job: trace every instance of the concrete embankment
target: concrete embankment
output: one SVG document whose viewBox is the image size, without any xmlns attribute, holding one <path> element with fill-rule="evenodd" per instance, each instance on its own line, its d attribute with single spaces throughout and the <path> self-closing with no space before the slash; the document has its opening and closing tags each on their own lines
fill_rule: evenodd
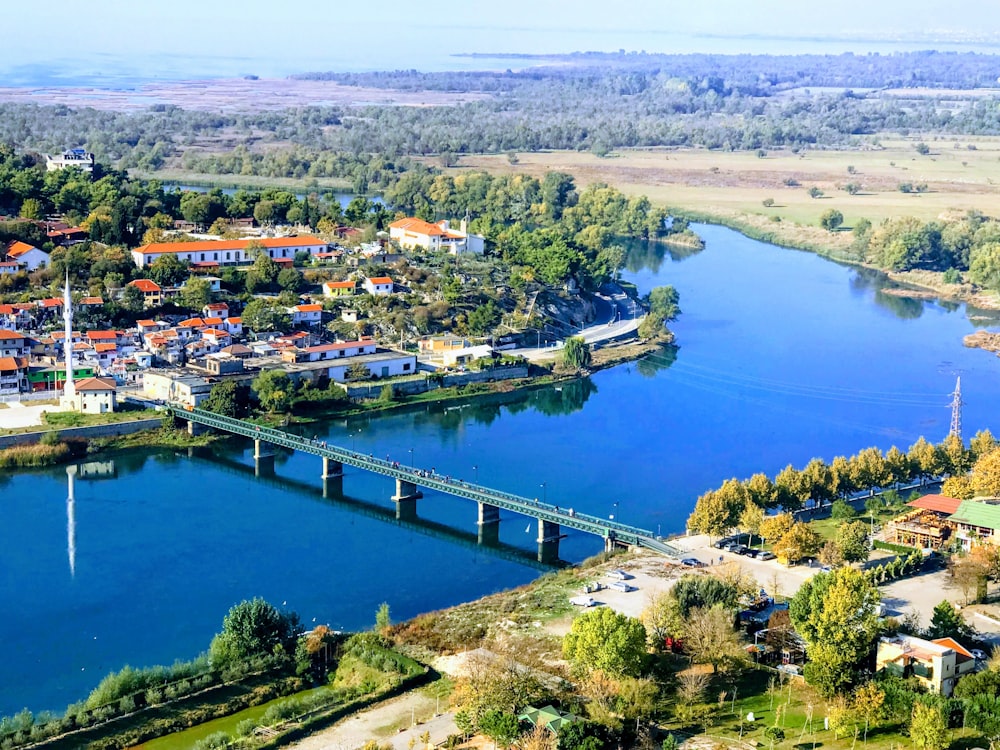
<svg viewBox="0 0 1000 750">
<path fill-rule="evenodd" d="M 163 423 L 160 417 L 151 418 L 132 421 L 90 426 L 65 428 L 58 430 L 59 437 L 64 440 L 69 439 L 85 439 L 122 436 L 146 430 L 157 429 Z M 52 431 L 39 431 L 0 436 L 0 449 L 36 443 L 46 434 Z"/>
</svg>

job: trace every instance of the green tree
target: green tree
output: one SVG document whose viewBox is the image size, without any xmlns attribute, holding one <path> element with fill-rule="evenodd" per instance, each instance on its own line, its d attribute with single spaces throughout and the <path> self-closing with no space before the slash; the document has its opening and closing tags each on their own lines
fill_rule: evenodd
<svg viewBox="0 0 1000 750">
<path fill-rule="evenodd" d="M 813 186 L 808 189 L 808 193 L 811 198 L 817 199 L 823 196 L 824 192 L 816 186 Z"/>
<path fill-rule="evenodd" d="M 868 538 L 870 529 L 869 525 L 862 521 L 855 521 L 839 525 L 836 532 L 835 543 L 837 550 L 846 562 L 859 562 L 867 560 L 870 554 L 871 546 Z"/>
<path fill-rule="evenodd" d="M 255 252 L 254 262 L 246 274 L 246 287 L 248 291 L 273 290 L 277 288 L 279 275 L 281 270 L 277 263 L 271 258 L 267 251 L 262 245 L 257 248 L 253 247 L 255 243 L 251 242 L 246 249 L 247 254 Z"/>
<path fill-rule="evenodd" d="M 842 213 L 835 209 L 829 209 L 820 216 L 820 226 L 828 231 L 834 232 L 843 224 L 844 218 Z"/>
<path fill-rule="evenodd" d="M 945 600 L 934 607 L 929 627 L 926 632 L 926 637 L 932 639 L 950 637 L 964 642 L 975 635 L 974 629 L 968 625 L 963 616 L 949 601 Z"/>
<path fill-rule="evenodd" d="M 211 301 L 212 296 L 211 285 L 209 282 L 203 279 L 189 278 L 181 290 L 181 301 L 184 307 L 193 310 L 200 310 Z"/>
<path fill-rule="evenodd" d="M 939 706 L 918 701 L 913 707 L 913 711 L 910 719 L 909 734 L 915 750 L 942 750 L 950 744 L 948 738 L 947 719 Z"/>
<path fill-rule="evenodd" d="M 123 309 L 133 314 L 139 314 L 144 308 L 145 301 L 143 292 L 137 287 L 133 285 L 126 285 L 122 291 L 122 295 L 120 299 L 120 303 Z"/>
<path fill-rule="evenodd" d="M 676 603 L 678 614 L 683 620 L 687 620 L 694 609 L 710 609 L 719 606 L 732 611 L 735 607 L 739 593 L 735 587 L 717 577 L 692 574 L 682 576 L 670 590 L 669 595 Z"/>
<path fill-rule="evenodd" d="M 485 305 L 480 305 L 469 313 L 467 317 L 467 322 L 470 332 L 475 335 L 480 336 L 484 334 L 499 322 L 500 318 L 500 311 L 496 304 L 493 300 L 489 300 Z"/>
<path fill-rule="evenodd" d="M 746 503 L 740 516 L 740 527 L 750 534 L 750 544 L 753 545 L 753 536 L 760 533 L 761 524 L 763 523 L 765 514 L 763 508 L 752 502 Z"/>
<path fill-rule="evenodd" d="M 242 322 L 245 328 L 256 333 L 271 331 L 280 331 L 289 328 L 292 320 L 285 309 L 268 300 L 260 299 L 253 299 L 247 304 L 242 313 Z"/>
<path fill-rule="evenodd" d="M 225 380 L 214 384 L 211 389 L 208 398 L 201 404 L 200 408 L 225 416 L 233 418 L 240 418 L 248 414 L 248 396 L 245 387 L 240 387 L 234 380 Z"/>
<path fill-rule="evenodd" d="M 944 468 L 944 461 L 938 449 L 921 437 L 908 450 L 907 456 L 911 465 L 922 480 L 941 474 Z"/>
<path fill-rule="evenodd" d="M 520 733 L 519 724 L 516 716 L 510 713 L 494 710 L 484 712 L 479 718 L 478 725 L 481 732 L 501 747 L 508 748 L 515 742 Z"/>
<path fill-rule="evenodd" d="M 375 623 L 375 632 L 383 638 L 387 636 L 391 628 L 390 608 L 388 602 L 383 602 L 378 608 L 376 612 Z"/>
<path fill-rule="evenodd" d="M 602 608 L 586 612 L 575 619 L 570 632 L 563 639 L 563 655 L 578 672 L 584 673 L 598 669 L 614 677 L 639 676 L 644 666 L 646 655 L 646 631 L 640 621 L 607 608 Z"/>
<path fill-rule="evenodd" d="M 260 597 L 234 605 L 224 619 L 222 631 L 213 639 L 209 654 L 213 665 L 244 661 L 256 656 L 273 654 L 277 646 L 293 654 L 299 621 L 296 613 L 283 613 Z"/>
<path fill-rule="evenodd" d="M 265 370 L 253 380 L 251 386 L 262 408 L 270 412 L 285 412 L 290 408 L 294 389 L 290 378 L 283 370 Z"/>
<path fill-rule="evenodd" d="M 842 567 L 827 573 L 820 573 L 805 582 L 790 602 L 789 615 L 796 630 L 807 643 L 810 663 L 805 673 L 807 679 L 826 695 L 831 695 L 856 680 L 860 667 L 867 658 L 879 631 L 876 609 L 879 599 L 878 592 L 863 573 L 850 567 Z"/>
<path fill-rule="evenodd" d="M 171 287 L 179 285 L 190 274 L 187 265 L 178 258 L 176 254 L 170 253 L 158 256 L 149 266 L 149 277 L 162 287 Z"/>
<path fill-rule="evenodd" d="M 22 202 L 19 217 L 34 221 L 42 221 L 45 217 L 45 213 L 41 202 L 34 198 L 28 198 Z"/>
<path fill-rule="evenodd" d="M 972 488 L 978 496 L 993 497 L 1000 496 L 1000 448 L 996 448 L 977 459 L 972 469 L 970 477 Z"/>
<path fill-rule="evenodd" d="M 843 499 L 837 499 L 833 504 L 831 508 L 831 517 L 838 520 L 842 520 L 851 519 L 857 516 L 857 512 L 850 503 Z"/>
<path fill-rule="evenodd" d="M 680 314 L 679 301 L 679 295 L 673 286 L 660 286 L 652 289 L 645 299 L 651 313 L 659 316 L 665 321 L 669 321 L 673 320 Z"/>
<path fill-rule="evenodd" d="M 276 279 L 277 285 L 283 290 L 291 292 L 297 292 L 302 288 L 303 282 L 303 275 L 297 268 L 283 268 L 278 273 Z"/>
<path fill-rule="evenodd" d="M 970 442 L 970 450 L 974 461 L 980 457 L 990 452 L 999 445 L 988 428 L 977 432 Z"/>
<path fill-rule="evenodd" d="M 582 337 L 570 337 L 565 340 L 561 356 L 561 360 L 563 365 L 569 368 L 577 370 L 585 368 L 589 366 L 591 362 L 591 353 L 590 346 Z"/>
</svg>

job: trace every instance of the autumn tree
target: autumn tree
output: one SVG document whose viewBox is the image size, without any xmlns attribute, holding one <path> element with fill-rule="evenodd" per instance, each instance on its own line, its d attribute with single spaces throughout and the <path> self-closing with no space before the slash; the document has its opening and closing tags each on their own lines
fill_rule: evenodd
<svg viewBox="0 0 1000 750">
<path fill-rule="evenodd" d="M 943 750 L 949 743 L 948 737 L 947 720 L 940 706 L 919 701 L 914 704 L 910 720 L 909 731 L 910 737 L 915 750 Z"/>
<path fill-rule="evenodd" d="M 684 647 L 694 663 L 704 663 L 711 664 L 714 672 L 729 672 L 739 670 L 746 665 L 746 654 L 743 642 L 734 627 L 734 615 L 732 610 L 722 605 L 717 605 L 709 608 L 697 608 L 692 611 L 686 623 L 684 635 Z"/>
<path fill-rule="evenodd" d="M 922 481 L 942 473 L 944 464 L 940 451 L 921 436 L 908 450 L 907 456 L 914 470 Z"/>
<path fill-rule="evenodd" d="M 972 465 L 972 453 L 964 445 L 961 439 L 955 433 L 950 433 L 938 447 L 938 451 L 943 463 L 943 470 L 947 473 L 952 475 L 968 473 Z"/>
<path fill-rule="evenodd" d="M 607 608 L 599 608 L 582 614 L 574 620 L 571 630 L 563 639 L 563 655 L 577 671 L 585 673 L 593 669 L 599 669 L 615 677 L 639 676 L 644 666 L 646 655 L 646 631 L 640 621 Z"/>
<path fill-rule="evenodd" d="M 773 544 L 773 550 L 776 555 L 789 561 L 794 562 L 807 557 L 815 556 L 819 550 L 822 541 L 818 534 L 805 523 L 797 522 L 792 525 L 790 529 Z"/>
<path fill-rule="evenodd" d="M 778 502 L 778 491 L 771 479 L 766 474 L 760 473 L 756 473 L 743 483 L 750 503 L 752 503 L 763 508 L 772 508 L 777 506 Z"/>
<path fill-rule="evenodd" d="M 994 449 L 998 447 L 998 443 L 988 428 L 977 432 L 974 437 L 970 440 L 970 450 L 974 460 L 990 452 Z"/>
<path fill-rule="evenodd" d="M 970 479 L 972 488 L 976 496 L 993 497 L 1000 496 L 1000 448 L 995 448 L 977 459 L 972 469 Z"/>
<path fill-rule="evenodd" d="M 869 538 L 870 526 L 862 521 L 855 521 L 843 524 L 838 527 L 835 538 L 835 544 L 843 559 L 848 562 L 861 562 L 868 559 L 871 549 Z"/>
</svg>

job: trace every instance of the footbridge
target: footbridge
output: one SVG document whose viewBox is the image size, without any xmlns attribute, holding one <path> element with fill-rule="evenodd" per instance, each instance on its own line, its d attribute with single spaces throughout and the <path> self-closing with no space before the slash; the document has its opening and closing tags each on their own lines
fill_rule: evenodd
<svg viewBox="0 0 1000 750">
<path fill-rule="evenodd" d="M 274 446 L 315 455 L 322 459 L 322 477 L 325 491 L 341 495 L 345 465 L 394 478 L 397 492 L 392 496 L 398 519 L 416 519 L 416 501 L 423 496 L 420 488 L 430 489 L 476 502 L 478 507 L 479 539 L 488 541 L 497 536 L 501 509 L 536 519 L 538 527 L 539 560 L 558 559 L 558 544 L 565 527 L 602 537 L 607 548 L 636 546 L 679 557 L 681 551 L 658 538 L 650 531 L 542 502 L 414 467 L 406 467 L 395 461 L 384 460 L 281 430 L 267 427 L 201 410 L 171 404 L 165 408 L 175 419 L 187 420 L 189 432 L 195 433 L 200 429 L 209 428 L 253 439 L 255 464 L 258 474 L 274 473 Z"/>
</svg>

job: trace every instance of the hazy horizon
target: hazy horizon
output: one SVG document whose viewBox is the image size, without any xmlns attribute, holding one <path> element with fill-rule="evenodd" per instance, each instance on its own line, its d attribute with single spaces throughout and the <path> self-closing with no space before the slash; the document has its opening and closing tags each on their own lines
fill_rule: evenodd
<svg viewBox="0 0 1000 750">
<path fill-rule="evenodd" d="M 400 0 L 382 0 L 378 14 L 357 6 L 332 7 L 317 0 L 301 0 L 282 14 L 261 0 L 244 0 L 238 7 L 216 0 L 176 0 L 168 4 L 136 4 L 128 0 L 91 0 L 81 16 L 78 0 L 47 0 L 45 19 L 59 18 L 59 30 L 47 19 L 44 28 L 29 4 L 18 4 L 6 10 L 9 27 L 36 32 L 11 36 L 5 43 L 5 62 L 0 62 L 0 86 L 116 83 L 129 79 L 144 80 L 251 75 L 272 77 L 317 70 L 355 71 L 405 69 L 432 70 L 507 67 L 452 55 L 473 53 L 558 54 L 586 51 L 643 51 L 651 53 L 737 53 L 774 54 L 891 52 L 927 49 L 1000 53 L 1000 7 L 985 7 L 973 0 L 925 2 L 842 0 L 836 12 L 787 0 L 763 0 L 749 5 L 742 0 L 708 0 L 695 6 L 664 0 L 639 0 L 615 6 L 612 15 L 606 2 L 579 0 L 568 15 L 564 3 L 547 0 L 510 0 L 502 7 L 488 6 L 471 8 L 460 0 L 427 0 L 418 7 Z"/>
</svg>

